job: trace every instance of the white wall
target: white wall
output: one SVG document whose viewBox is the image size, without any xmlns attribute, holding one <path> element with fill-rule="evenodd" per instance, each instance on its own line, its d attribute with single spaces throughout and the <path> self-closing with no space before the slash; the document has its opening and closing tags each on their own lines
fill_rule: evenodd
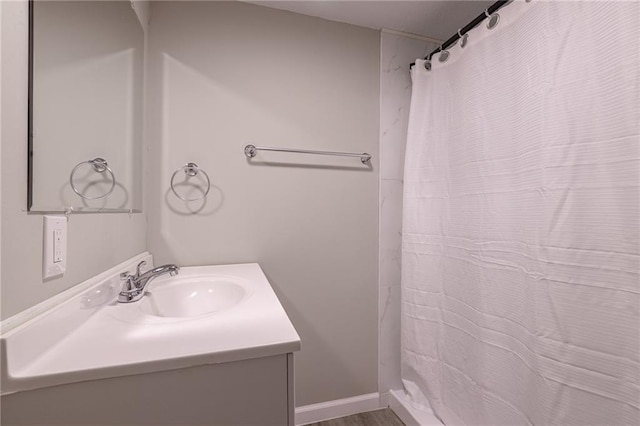
<svg viewBox="0 0 640 426">
<path fill-rule="evenodd" d="M 380 102 L 380 248 L 379 347 L 379 391 L 383 396 L 391 389 L 402 389 L 400 375 L 400 305 L 402 206 L 404 159 L 412 85 L 408 65 L 417 58 L 422 58 L 438 46 L 430 42 L 389 33 L 383 31 L 381 37 Z"/>
<path fill-rule="evenodd" d="M 42 246 L 42 216 L 26 214 L 27 174 L 27 103 L 28 29 L 28 7 L 26 1 L 2 1 L 0 5 L 2 9 L 0 30 L 2 82 L 1 106 L 2 120 L 1 137 L 2 145 L 1 172 L 2 176 L 1 205 L 2 235 L 1 318 L 6 318 L 40 302 L 145 250 L 146 220 L 143 214 L 72 215 L 69 223 L 67 272 L 63 277 L 44 283 L 41 278 Z"/>
<path fill-rule="evenodd" d="M 148 244 L 158 263 L 173 262 L 184 265 L 260 262 L 302 338 L 302 351 L 296 355 L 296 406 L 377 392 L 378 214 L 379 35 L 376 31 L 236 2 L 153 2 L 151 8 L 149 75 L 149 175 L 147 190 L 150 202 Z M 172 171 L 189 161 L 197 162 L 211 177 L 212 189 L 206 204 L 180 202 L 168 191 Z M 244 144 L 251 142 L 257 145 L 340 151 L 366 151 L 373 155 L 372 168 L 364 167 L 358 159 L 261 152 L 252 162 L 243 157 Z"/>
</svg>

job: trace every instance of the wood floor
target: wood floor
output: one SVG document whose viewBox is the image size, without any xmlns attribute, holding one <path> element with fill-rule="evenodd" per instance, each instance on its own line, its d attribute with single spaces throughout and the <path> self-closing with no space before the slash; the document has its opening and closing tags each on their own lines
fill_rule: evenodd
<svg viewBox="0 0 640 426">
<path fill-rule="evenodd" d="M 307 426 L 404 426 L 404 424 L 395 414 L 392 410 L 387 408 L 380 410 L 357 414 L 345 417 L 310 424 Z"/>
</svg>

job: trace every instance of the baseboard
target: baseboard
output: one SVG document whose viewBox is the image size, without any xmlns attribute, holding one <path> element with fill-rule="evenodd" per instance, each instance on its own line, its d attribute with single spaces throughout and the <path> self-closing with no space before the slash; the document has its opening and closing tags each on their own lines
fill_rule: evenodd
<svg viewBox="0 0 640 426">
<path fill-rule="evenodd" d="M 389 393 L 389 406 L 393 411 L 402 421 L 407 426 L 442 426 L 443 424 L 435 415 L 431 410 L 425 411 L 416 409 L 411 406 L 406 399 L 405 394 L 403 390 L 391 390 Z"/>
<path fill-rule="evenodd" d="M 389 407 L 390 396 L 389 392 L 384 392 L 386 393 L 381 393 L 379 396 L 380 402 L 380 406 L 381 408 L 385 408 Z"/>
<path fill-rule="evenodd" d="M 358 396 L 315 404 L 297 407 L 295 411 L 295 424 L 298 426 L 351 415 L 364 412 L 376 410 L 382 408 L 380 402 L 380 396 L 377 392 Z"/>
</svg>

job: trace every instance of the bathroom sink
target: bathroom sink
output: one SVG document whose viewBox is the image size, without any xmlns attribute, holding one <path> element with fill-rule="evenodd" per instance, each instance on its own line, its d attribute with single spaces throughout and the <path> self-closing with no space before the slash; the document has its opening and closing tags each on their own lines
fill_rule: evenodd
<svg viewBox="0 0 640 426">
<path fill-rule="evenodd" d="M 187 368 L 275 356 L 300 350 L 300 339 L 261 268 L 257 263 L 181 267 L 177 276 L 162 275 L 147 285 L 145 294 L 138 302 L 118 303 L 117 296 L 122 287 L 121 272 L 134 270 L 142 259 L 153 265 L 152 257 L 146 253 L 113 268 L 101 276 L 92 278 L 82 290 L 47 311 L 0 335 L 0 395 L 73 383 L 170 371 Z M 4 425 L 4 404 L 2 411 Z"/>
<path fill-rule="evenodd" d="M 248 297 L 249 291 L 237 280 L 232 277 L 204 275 L 200 276 L 170 277 L 157 279 L 152 285 L 140 302 L 140 309 L 147 315 L 163 317 L 194 317 L 213 313 L 228 309 L 237 305 Z"/>
</svg>

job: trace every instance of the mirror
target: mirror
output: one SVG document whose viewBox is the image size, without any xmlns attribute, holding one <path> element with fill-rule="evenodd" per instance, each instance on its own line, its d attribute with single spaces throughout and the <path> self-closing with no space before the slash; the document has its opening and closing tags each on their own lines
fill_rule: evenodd
<svg viewBox="0 0 640 426">
<path fill-rule="evenodd" d="M 29 127 L 28 210 L 32 212 L 63 212 L 71 209 L 78 212 L 140 211 L 142 200 L 142 150 L 143 78 L 145 34 L 132 2 L 126 1 L 30 1 Z"/>
</svg>

